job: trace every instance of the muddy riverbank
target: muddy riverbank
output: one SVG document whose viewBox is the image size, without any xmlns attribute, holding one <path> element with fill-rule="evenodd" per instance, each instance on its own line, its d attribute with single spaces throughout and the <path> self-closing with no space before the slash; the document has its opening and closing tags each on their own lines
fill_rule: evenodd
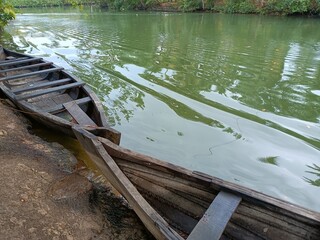
<svg viewBox="0 0 320 240">
<path fill-rule="evenodd" d="M 87 169 L 79 169 L 77 159 L 61 145 L 56 143 L 49 143 L 30 133 L 30 124 L 23 115 L 15 110 L 2 99 L 0 105 L 0 179 L 1 183 L 0 194 L 0 231 L 1 239 L 123 239 L 152 239 L 134 213 L 122 198 L 114 195 L 107 183 L 91 181 L 89 177 L 93 174 Z"/>
</svg>

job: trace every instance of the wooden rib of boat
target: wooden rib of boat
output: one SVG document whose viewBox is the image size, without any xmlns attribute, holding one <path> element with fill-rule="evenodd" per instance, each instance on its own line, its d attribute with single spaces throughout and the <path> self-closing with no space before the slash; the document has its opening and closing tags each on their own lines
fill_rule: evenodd
<svg viewBox="0 0 320 240">
<path fill-rule="evenodd" d="M 83 82 L 52 63 L 39 58 L 7 50 L 0 47 L 0 88 L 5 95 L 20 109 L 25 113 L 29 115 L 37 121 L 49 127 L 73 136 L 72 126 L 76 124 L 81 126 L 91 131 L 95 134 L 105 137 L 117 144 L 120 142 L 120 133 L 110 127 L 107 122 L 102 105 L 98 98 L 90 88 Z"/>
<path fill-rule="evenodd" d="M 79 127 L 75 127 L 74 132 L 83 147 L 104 175 L 110 182 L 126 199 L 147 228 L 157 239 L 197 239 L 201 240 L 216 239 L 264 239 L 285 240 L 320 239 L 320 213 L 315 212 L 275 198 L 266 195 L 239 185 L 234 184 L 202 173 L 188 170 L 123 148 L 114 144 L 108 140 L 94 135 Z"/>
</svg>

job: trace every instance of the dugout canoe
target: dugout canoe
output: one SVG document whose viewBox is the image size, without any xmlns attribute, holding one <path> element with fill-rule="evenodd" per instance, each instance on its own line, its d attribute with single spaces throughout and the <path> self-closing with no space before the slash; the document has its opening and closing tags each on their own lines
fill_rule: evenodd
<svg viewBox="0 0 320 240">
<path fill-rule="evenodd" d="M 41 58 L 15 52 L 5 49 L 0 46 L 0 89 L 21 111 L 44 125 L 74 137 L 72 129 L 72 125 L 79 125 L 91 131 L 95 134 L 105 137 L 117 144 L 120 142 L 120 133 L 110 127 L 106 119 L 102 105 L 98 98 L 95 94 L 86 84 L 56 65 Z"/>
<path fill-rule="evenodd" d="M 189 170 L 154 158 L 125 149 L 104 138 L 98 137 L 79 127 L 73 127 L 75 135 L 92 160 L 115 188 L 123 195 L 149 231 L 153 234 L 156 239 L 180 239 L 198 240 L 237 239 L 241 240 L 262 239 L 287 240 L 320 239 L 320 213 L 309 210 L 301 207 L 230 182 L 198 172 Z"/>
</svg>

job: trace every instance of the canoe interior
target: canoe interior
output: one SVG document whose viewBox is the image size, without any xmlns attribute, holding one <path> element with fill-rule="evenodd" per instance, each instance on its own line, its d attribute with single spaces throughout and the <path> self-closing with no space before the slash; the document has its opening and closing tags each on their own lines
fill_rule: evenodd
<svg viewBox="0 0 320 240">
<path fill-rule="evenodd" d="M 224 231 L 221 239 L 320 239 L 320 214 L 263 194 L 232 183 L 200 173 L 191 171 L 123 148 L 103 138 L 94 136 L 82 129 L 74 129 L 78 139 L 93 161 L 102 169 L 104 163 L 110 162 L 109 155 L 142 196 L 165 220 L 173 230 L 186 240 L 214 200 L 223 191 L 242 198 L 241 202 L 233 214 Z M 103 174 L 111 183 L 116 185 L 119 183 L 113 181 L 108 174 Z M 104 152 L 95 150 L 99 144 L 103 146 Z M 218 224 L 220 220 L 217 220 L 211 224 Z"/>
<path fill-rule="evenodd" d="M 0 85 L 4 93 L 20 108 L 38 121 L 51 127 L 56 128 L 72 135 L 71 125 L 77 124 L 90 129 L 94 134 L 108 138 L 118 144 L 120 141 L 120 133 L 115 130 L 110 128 L 105 117 L 102 105 L 95 94 L 84 83 L 51 62 L 47 62 L 41 58 L 37 58 L 9 51 L 4 49 L 0 50 Z M 35 113 L 39 113 L 37 117 Z"/>
<path fill-rule="evenodd" d="M 221 186 L 213 184 L 207 180 L 202 180 L 190 172 L 186 172 L 177 167 L 170 164 L 159 163 L 158 160 L 117 147 L 107 140 L 99 138 L 107 151 L 139 191 L 151 204 L 170 224 L 174 228 L 178 231 L 186 235 L 190 234 L 213 200 L 222 189 Z M 224 239 L 320 239 L 320 215 L 318 214 L 318 221 L 314 221 L 289 211 L 282 211 L 277 207 L 252 198 L 248 198 L 243 200 L 231 219 L 225 230 L 224 235 Z"/>
</svg>

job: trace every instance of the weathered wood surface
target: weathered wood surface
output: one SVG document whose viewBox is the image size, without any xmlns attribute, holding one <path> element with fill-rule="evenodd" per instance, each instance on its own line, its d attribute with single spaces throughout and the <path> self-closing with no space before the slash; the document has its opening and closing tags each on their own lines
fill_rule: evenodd
<svg viewBox="0 0 320 240">
<path fill-rule="evenodd" d="M 223 233 L 232 215 L 238 206 L 241 200 L 241 198 L 236 195 L 227 192 L 221 191 L 215 198 L 212 203 L 198 223 L 193 230 L 187 239 L 189 240 L 206 239 L 214 239 L 219 240 Z"/>
<path fill-rule="evenodd" d="M 241 186 L 204 174 L 197 172 L 193 172 L 183 168 L 122 148 L 111 143 L 107 140 L 99 138 L 104 147 L 120 168 L 146 199 L 151 203 L 153 207 L 163 215 L 172 226 L 177 226 L 179 230 L 184 230 L 186 234 L 190 233 L 190 227 L 195 221 L 199 221 L 201 217 L 219 192 L 225 190 L 239 196 L 243 199 L 228 223 L 224 232 L 222 238 L 241 239 L 320 239 L 320 214 L 300 207 Z M 179 218 L 177 214 L 166 214 L 173 209 L 181 215 Z M 181 220 L 183 217 L 185 226 L 181 226 Z"/>
<path fill-rule="evenodd" d="M 37 68 L 47 66 L 49 66 L 53 64 L 52 62 L 44 62 L 40 63 L 27 65 L 20 67 L 13 68 L 9 68 L 2 70 L 0 70 L 0 74 L 2 73 L 6 73 L 14 71 L 19 71 L 32 68 Z"/>
<path fill-rule="evenodd" d="M 19 60 L 30 59 L 30 57 L 23 57 L 17 58 L 10 56 L 6 57 L 5 59 L 1 59 L 0 62 L 0 63 L 9 62 L 15 61 Z M 1 49 L 0 52 L 1 53 L 2 53 Z"/>
<path fill-rule="evenodd" d="M 95 122 L 80 108 L 76 102 L 77 101 L 71 101 L 73 102 L 64 103 L 63 105 L 66 109 L 71 115 L 79 125 L 86 126 L 84 125 L 93 126 L 91 127 L 97 126 Z"/>
<path fill-rule="evenodd" d="M 42 59 L 4 49 L 0 49 L 1 58 L 0 63 L 0 89 L 16 106 L 35 120 L 49 127 L 75 137 L 71 127 L 77 124 L 66 110 L 63 104 L 73 101 L 83 109 L 83 113 L 87 115 L 95 124 L 90 123 L 90 127 L 85 128 L 98 135 L 106 137 L 119 145 L 121 134 L 110 127 L 105 116 L 103 107 L 99 99 L 92 90 L 86 86 L 74 76 L 51 63 L 47 62 Z"/>
<path fill-rule="evenodd" d="M 16 100 L 19 101 L 28 99 L 36 97 L 50 93 L 59 91 L 66 90 L 72 88 L 79 87 L 84 85 L 84 83 L 80 82 L 76 82 L 72 83 L 56 87 L 49 88 L 44 90 L 38 91 L 33 92 L 28 94 L 18 95 L 16 96 Z"/>
<path fill-rule="evenodd" d="M 42 58 L 34 58 L 26 57 L 28 58 L 22 57 L 24 58 L 19 58 L 12 60 L 6 60 L 0 63 L 0 67 L 4 67 L 7 66 L 20 64 L 27 63 L 31 62 L 38 61 L 42 60 Z"/>
<path fill-rule="evenodd" d="M 17 88 L 16 88 L 11 91 L 15 94 L 19 94 L 23 92 L 36 90 L 49 87 L 55 86 L 67 83 L 71 81 L 73 79 L 69 78 L 64 78 L 59 80 L 49 81 L 42 83 L 35 84 L 24 86 Z"/>
<path fill-rule="evenodd" d="M 183 238 L 177 234 L 174 230 L 170 228 L 167 223 L 150 205 L 141 195 L 133 185 L 129 179 L 125 176 L 118 166 L 110 156 L 105 150 L 100 142 L 95 139 L 95 136 L 87 132 L 80 128 L 76 127 L 74 129 L 77 138 L 84 148 L 90 157 L 95 163 L 105 176 L 120 193 L 127 199 L 131 206 L 140 218 L 150 232 L 158 239 L 171 239 L 182 240 Z"/>
<path fill-rule="evenodd" d="M 43 96 L 41 96 L 30 99 L 28 101 L 36 110 L 37 108 L 39 112 L 40 111 L 46 112 L 46 109 L 48 109 L 58 106 L 56 105 L 61 105 L 63 109 L 65 110 L 65 109 L 62 105 L 64 103 L 74 101 L 74 99 L 66 92 L 65 91 L 62 95 L 60 92 L 54 92 Z"/>
<path fill-rule="evenodd" d="M 5 81 L 15 80 L 16 79 L 28 77 L 36 75 L 38 75 L 46 73 L 50 73 L 60 71 L 64 69 L 60 67 L 53 67 L 48 69 L 36 71 L 22 74 L 12 75 L 5 77 L 0 78 L 0 82 Z"/>
<path fill-rule="evenodd" d="M 54 113 L 62 111 L 62 110 L 66 108 L 62 105 L 65 103 L 74 102 L 78 105 L 80 106 L 84 104 L 86 104 L 92 101 L 90 97 L 84 97 L 79 99 L 66 102 L 64 102 L 61 104 L 57 104 L 54 106 L 49 107 L 45 108 L 42 108 L 43 111 L 51 113 L 55 114 Z"/>
</svg>

